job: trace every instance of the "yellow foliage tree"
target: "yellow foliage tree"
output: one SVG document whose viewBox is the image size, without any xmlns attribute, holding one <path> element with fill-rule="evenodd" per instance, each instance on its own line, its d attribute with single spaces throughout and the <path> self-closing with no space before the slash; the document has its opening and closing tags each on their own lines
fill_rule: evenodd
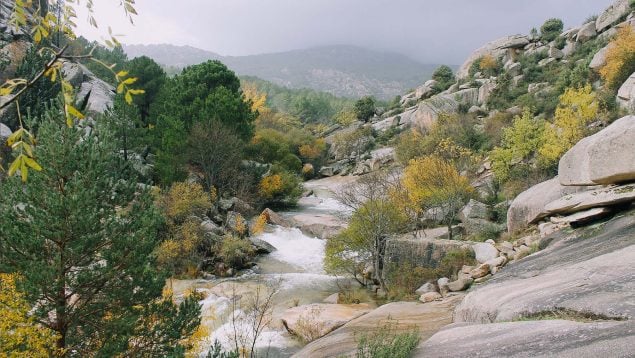
<svg viewBox="0 0 635 358">
<path fill-rule="evenodd" d="M 263 116 L 271 111 L 266 105 L 267 97 L 266 93 L 260 92 L 255 84 L 248 82 L 242 82 L 241 87 L 246 101 L 251 101 L 251 107 L 252 111 L 256 111 Z"/>
<path fill-rule="evenodd" d="M 20 357 L 43 358 L 61 356 L 60 352 L 55 350 L 57 337 L 55 332 L 37 323 L 33 317 L 28 314 L 32 309 L 26 301 L 23 293 L 19 292 L 16 288 L 16 282 L 17 276 L 13 274 L 4 274 L 0 273 L 0 357 L 5 358 L 16 358 Z"/>
<path fill-rule="evenodd" d="M 259 189 L 261 194 L 264 198 L 271 198 L 282 191 L 283 187 L 283 181 L 281 175 L 277 174 L 273 174 L 264 177 L 261 181 L 259 185 Z"/>
<path fill-rule="evenodd" d="M 162 205 L 168 218 L 175 222 L 181 222 L 191 215 L 200 216 L 210 209 L 212 204 L 210 200 L 216 196 L 215 192 L 206 193 L 202 186 L 198 183 L 178 182 L 172 185 L 169 190 L 163 198 Z"/>
<path fill-rule="evenodd" d="M 550 129 L 544 132 L 545 141 L 543 145 L 539 150 L 539 158 L 542 164 L 548 166 L 552 165 L 558 161 L 563 154 L 588 134 L 587 125 L 591 122 L 596 119 L 599 111 L 599 106 L 597 98 L 590 85 L 580 88 L 568 88 L 560 98 L 559 104 L 556 110 L 554 121 Z"/>
<path fill-rule="evenodd" d="M 436 156 L 429 156 L 411 160 L 403 173 L 402 184 L 406 194 L 405 196 L 412 207 L 416 209 L 419 214 L 425 213 L 428 209 L 442 208 L 443 214 L 443 223 L 448 226 L 450 239 L 452 235 L 451 227 L 459 211 L 474 194 L 474 189 L 467 178 L 461 175 L 452 164 Z"/>
<path fill-rule="evenodd" d="M 302 145 L 299 149 L 299 153 L 301 157 L 309 160 L 319 158 L 323 154 L 326 149 L 326 143 L 324 139 L 320 138 L 309 144 Z"/>
<path fill-rule="evenodd" d="M 479 65 L 480 70 L 486 73 L 490 73 L 495 70 L 498 66 L 498 61 L 493 56 L 489 55 L 486 55 L 481 58 Z"/>
<path fill-rule="evenodd" d="M 609 88 L 616 89 L 620 87 L 623 83 L 635 70 L 635 30 L 630 26 L 623 26 L 618 32 L 617 36 L 613 39 L 609 45 L 606 57 L 606 64 L 598 71 Z"/>
</svg>

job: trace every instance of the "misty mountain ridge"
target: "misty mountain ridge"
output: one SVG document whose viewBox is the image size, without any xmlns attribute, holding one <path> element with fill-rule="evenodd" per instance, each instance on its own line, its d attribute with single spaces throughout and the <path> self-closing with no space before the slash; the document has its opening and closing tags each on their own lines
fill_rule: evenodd
<svg viewBox="0 0 635 358">
<path fill-rule="evenodd" d="M 345 45 L 325 46 L 276 53 L 244 56 L 223 56 L 216 53 L 189 46 L 178 46 L 166 44 L 157 45 L 125 45 L 124 49 L 130 58 L 141 56 L 148 56 L 164 66 L 180 68 L 210 60 L 220 60 L 239 75 L 255 76 L 271 82 L 291 88 L 307 88 L 331 93 L 338 96 L 355 98 L 371 95 L 384 99 L 389 99 L 401 94 L 427 80 L 438 66 L 437 64 L 423 64 L 400 54 L 376 51 L 354 46 Z"/>
</svg>

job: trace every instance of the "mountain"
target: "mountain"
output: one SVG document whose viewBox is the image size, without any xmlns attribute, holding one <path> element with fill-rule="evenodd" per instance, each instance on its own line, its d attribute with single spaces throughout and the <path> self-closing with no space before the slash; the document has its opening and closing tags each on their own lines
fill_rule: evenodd
<svg viewBox="0 0 635 358">
<path fill-rule="evenodd" d="M 220 60 L 239 75 L 255 76 L 291 88 L 308 88 L 331 93 L 338 96 L 357 98 L 366 95 L 372 95 L 385 100 L 403 93 L 430 78 L 433 71 L 439 65 L 428 65 L 420 63 L 400 54 L 380 52 L 353 46 L 328 46 L 268 54 L 244 56 L 224 56 L 189 46 L 162 45 L 128 45 L 123 47 L 130 58 L 145 55 L 166 66 L 180 68 L 212 59 Z"/>
</svg>

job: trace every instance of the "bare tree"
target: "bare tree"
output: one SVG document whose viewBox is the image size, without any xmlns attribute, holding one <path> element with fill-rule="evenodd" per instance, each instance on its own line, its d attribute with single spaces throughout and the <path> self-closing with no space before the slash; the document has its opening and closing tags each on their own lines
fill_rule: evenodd
<svg viewBox="0 0 635 358">
<path fill-rule="evenodd" d="M 256 358 L 258 355 L 255 348 L 258 341 L 266 327 L 271 323 L 274 303 L 274 296 L 280 291 L 281 281 L 279 279 L 272 281 L 259 281 L 253 291 L 246 295 L 238 295 L 236 285 L 232 285 L 230 300 L 232 312 L 230 316 L 230 320 L 232 328 L 231 334 L 229 338 L 236 352 L 238 352 L 241 358 Z"/>
</svg>

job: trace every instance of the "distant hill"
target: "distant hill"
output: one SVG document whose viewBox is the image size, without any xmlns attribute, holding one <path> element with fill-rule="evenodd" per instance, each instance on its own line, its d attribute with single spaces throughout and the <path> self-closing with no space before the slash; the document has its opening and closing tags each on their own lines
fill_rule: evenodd
<svg viewBox="0 0 635 358">
<path fill-rule="evenodd" d="M 420 63 L 400 54 L 380 52 L 353 46 L 329 46 L 261 55 L 241 56 L 222 56 L 215 53 L 188 46 L 179 46 L 163 45 L 128 45 L 123 47 L 130 58 L 145 55 L 166 66 L 179 68 L 203 62 L 209 59 L 218 59 L 240 75 L 256 76 L 271 82 L 291 88 L 308 88 L 331 93 L 338 96 L 357 98 L 366 95 L 373 95 L 379 98 L 388 99 L 401 94 L 427 80 L 438 65 L 428 65 Z"/>
</svg>

